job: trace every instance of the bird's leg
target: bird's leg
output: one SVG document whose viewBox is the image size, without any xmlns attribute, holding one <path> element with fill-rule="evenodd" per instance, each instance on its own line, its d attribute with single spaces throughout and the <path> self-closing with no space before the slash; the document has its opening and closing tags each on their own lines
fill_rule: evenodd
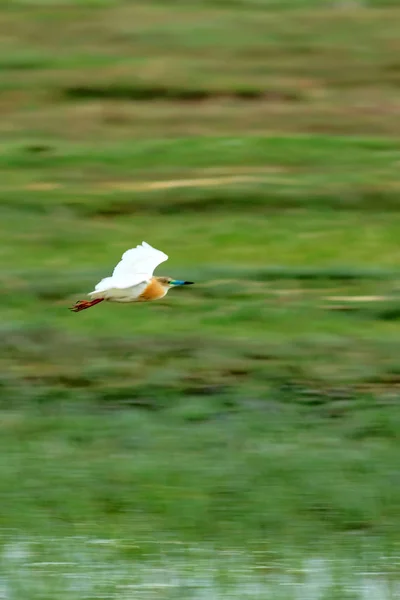
<svg viewBox="0 0 400 600">
<path fill-rule="evenodd" d="M 84 300 L 78 301 L 76 302 L 74 306 L 70 308 L 71 311 L 76 312 L 89 308 L 103 301 L 105 299 L 103 298 L 100 298 L 89 301 Z"/>
</svg>

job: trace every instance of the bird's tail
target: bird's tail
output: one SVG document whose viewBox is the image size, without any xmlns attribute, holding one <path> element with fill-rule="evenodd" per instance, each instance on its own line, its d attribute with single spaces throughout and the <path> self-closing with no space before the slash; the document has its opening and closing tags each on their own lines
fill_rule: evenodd
<svg viewBox="0 0 400 600">
<path fill-rule="evenodd" d="M 89 308 L 103 301 L 105 299 L 103 298 L 99 298 L 92 300 L 88 301 L 84 300 L 77 301 L 74 306 L 70 308 L 71 311 L 76 312 Z"/>
</svg>

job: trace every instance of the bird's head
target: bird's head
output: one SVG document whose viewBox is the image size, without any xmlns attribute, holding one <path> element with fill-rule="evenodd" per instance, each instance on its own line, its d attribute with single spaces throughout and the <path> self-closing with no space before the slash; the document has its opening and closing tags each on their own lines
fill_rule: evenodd
<svg viewBox="0 0 400 600">
<path fill-rule="evenodd" d="M 168 289 L 172 287 L 178 286 L 189 285 L 193 284 L 194 282 L 187 281 L 181 280 L 177 280 L 170 277 L 156 277 L 157 281 L 164 287 Z"/>
</svg>

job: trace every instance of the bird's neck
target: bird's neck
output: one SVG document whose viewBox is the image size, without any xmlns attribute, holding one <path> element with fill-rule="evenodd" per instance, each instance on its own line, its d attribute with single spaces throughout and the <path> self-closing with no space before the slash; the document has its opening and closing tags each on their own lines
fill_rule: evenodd
<svg viewBox="0 0 400 600">
<path fill-rule="evenodd" d="M 143 292 L 140 297 L 143 300 L 155 300 L 160 299 L 166 295 L 168 288 L 164 286 L 159 282 L 157 277 L 152 277 L 151 281 Z"/>
</svg>

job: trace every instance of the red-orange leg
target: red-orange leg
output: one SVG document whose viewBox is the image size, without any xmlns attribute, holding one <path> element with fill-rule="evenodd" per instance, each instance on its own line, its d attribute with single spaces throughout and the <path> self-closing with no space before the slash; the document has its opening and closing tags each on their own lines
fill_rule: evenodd
<svg viewBox="0 0 400 600">
<path fill-rule="evenodd" d="M 105 299 L 103 298 L 100 298 L 89 301 L 84 300 L 78 301 L 76 303 L 70 310 L 74 312 L 78 312 L 85 309 L 89 308 L 103 301 Z"/>
</svg>

